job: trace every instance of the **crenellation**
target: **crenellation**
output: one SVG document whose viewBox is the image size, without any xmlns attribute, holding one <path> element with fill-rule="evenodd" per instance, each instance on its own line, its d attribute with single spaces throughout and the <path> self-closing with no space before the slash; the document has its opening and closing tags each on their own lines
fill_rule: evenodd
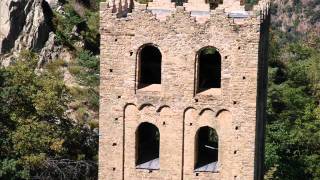
<svg viewBox="0 0 320 180">
<path fill-rule="evenodd" d="M 169 0 L 156 0 L 147 4 L 141 4 L 137 2 L 125 0 L 123 2 L 120 0 L 116 0 L 108 2 L 102 3 L 101 10 L 106 12 L 102 14 L 114 14 L 114 16 L 121 19 L 126 18 L 134 12 L 148 11 L 153 13 L 157 19 L 162 21 L 166 21 L 168 16 L 178 13 L 182 11 L 188 12 L 191 16 L 195 17 L 195 18 L 198 23 L 202 23 L 206 22 L 210 18 L 212 14 L 222 14 L 227 17 L 232 18 L 236 21 L 241 21 L 241 19 L 245 19 L 251 17 L 260 17 L 262 20 L 268 14 L 268 10 L 270 5 L 269 0 L 260 0 L 258 4 L 253 6 L 252 11 L 246 11 L 243 4 L 241 5 L 240 1 L 234 0 L 226 1 L 219 5 L 216 9 L 210 10 L 209 5 L 204 2 L 194 1 L 190 1 L 182 6 L 177 6 Z"/>
</svg>

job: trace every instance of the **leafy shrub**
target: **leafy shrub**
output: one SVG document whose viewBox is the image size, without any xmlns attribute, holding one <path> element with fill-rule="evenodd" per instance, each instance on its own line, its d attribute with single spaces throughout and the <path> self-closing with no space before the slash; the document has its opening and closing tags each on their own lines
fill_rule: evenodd
<svg viewBox="0 0 320 180">
<path fill-rule="evenodd" d="M 99 84 L 100 62 L 98 58 L 94 56 L 93 55 L 90 51 L 84 50 L 85 51 L 80 51 L 77 55 L 76 61 L 77 59 L 77 64 L 81 67 L 81 71 L 79 72 L 77 72 L 77 76 L 82 84 L 89 86 L 98 86 Z"/>
<path fill-rule="evenodd" d="M 276 30 L 271 33 L 270 59 L 268 97 L 268 101 L 267 118 L 268 122 L 266 130 L 266 152 L 265 156 L 266 174 L 266 179 L 320 179 L 319 161 L 320 155 L 319 149 L 320 121 L 319 95 L 320 91 L 320 65 L 319 60 L 320 54 L 319 50 L 310 46 L 299 37 L 296 37 L 299 41 L 290 42 L 289 38 Z"/>
<path fill-rule="evenodd" d="M 0 179 L 56 179 L 62 177 L 69 179 L 75 178 L 79 179 L 83 179 L 87 177 L 97 178 L 97 159 L 98 137 L 97 133 L 84 124 L 77 124 L 66 116 L 65 112 L 70 99 L 70 95 L 61 78 L 62 77 L 57 68 L 49 69 L 41 74 L 36 74 L 34 70 L 35 69 L 37 60 L 35 54 L 28 52 L 23 52 L 15 65 L 6 68 L 0 67 L 0 132 L 1 136 L 0 141 L 1 145 L 0 150 Z M 83 170 L 83 166 L 78 166 L 79 164 L 88 165 L 86 171 Z M 54 167 L 60 167 L 59 171 L 54 171 Z M 77 157 L 82 157 L 80 161 Z"/>
</svg>

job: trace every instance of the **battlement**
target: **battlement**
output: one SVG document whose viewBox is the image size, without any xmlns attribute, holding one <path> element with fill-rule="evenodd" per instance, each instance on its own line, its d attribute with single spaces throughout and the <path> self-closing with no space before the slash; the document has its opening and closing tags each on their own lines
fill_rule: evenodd
<svg viewBox="0 0 320 180">
<path fill-rule="evenodd" d="M 196 22 L 203 23 L 209 20 L 212 14 L 224 14 L 227 18 L 237 19 L 236 21 L 241 21 L 240 19 L 252 18 L 256 18 L 262 20 L 268 15 L 269 11 L 270 4 L 270 0 L 261 0 L 249 10 L 246 10 L 245 6 L 243 2 L 238 0 L 226 0 L 222 3 L 215 5 L 218 6 L 210 10 L 210 5 L 204 1 L 200 2 L 197 0 L 190 0 L 181 6 L 176 6 L 176 4 L 170 0 L 155 0 L 146 4 L 141 4 L 138 2 L 131 0 L 111 0 L 108 2 L 102 2 L 100 8 L 101 12 L 108 12 L 112 16 L 119 18 L 126 18 L 136 11 L 148 11 L 152 12 L 157 19 L 161 21 L 166 21 L 167 17 L 173 15 L 178 11 L 182 10 L 190 13 L 190 16 L 195 17 Z"/>
</svg>

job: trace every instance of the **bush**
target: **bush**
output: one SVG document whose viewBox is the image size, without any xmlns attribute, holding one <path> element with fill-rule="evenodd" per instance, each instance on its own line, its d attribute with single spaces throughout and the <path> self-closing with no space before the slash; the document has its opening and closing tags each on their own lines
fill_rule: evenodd
<svg viewBox="0 0 320 180">
<path fill-rule="evenodd" d="M 93 131 L 87 124 L 77 124 L 66 116 L 65 112 L 70 99 L 70 95 L 68 90 L 62 81 L 62 77 L 57 68 L 48 69 L 39 75 L 35 73 L 35 69 L 37 60 L 35 54 L 28 52 L 23 52 L 15 65 L 4 68 L 0 68 L 0 141 L 0 179 L 56 179 L 63 176 L 67 179 L 77 178 L 78 179 L 84 179 L 88 177 L 97 178 L 97 167 L 96 162 L 97 158 L 98 138 L 97 132 Z M 60 167 L 58 172 L 53 170 L 46 167 Z M 89 169 L 83 170 L 83 166 L 77 166 L 80 164 L 86 164 Z M 82 156 L 81 160 L 77 158 Z M 49 166 L 54 164 L 58 166 Z"/>
<path fill-rule="evenodd" d="M 99 85 L 100 62 L 98 58 L 94 56 L 93 55 L 90 51 L 84 50 L 85 51 L 80 51 L 77 55 L 76 59 L 79 66 L 81 70 L 78 73 L 77 71 L 77 76 L 81 84 L 88 86 L 95 87 Z"/>
</svg>

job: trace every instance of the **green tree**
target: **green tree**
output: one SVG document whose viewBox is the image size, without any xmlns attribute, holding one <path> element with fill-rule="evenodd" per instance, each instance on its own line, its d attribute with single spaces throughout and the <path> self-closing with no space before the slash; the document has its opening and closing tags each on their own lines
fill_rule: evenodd
<svg viewBox="0 0 320 180">
<path fill-rule="evenodd" d="M 320 168 L 319 164 L 320 160 L 320 118 L 319 95 L 319 80 L 320 76 L 319 72 L 320 68 L 319 59 L 320 52 L 303 41 L 288 43 L 282 43 L 281 34 L 273 30 L 271 41 L 270 50 L 269 84 L 268 95 L 268 122 L 266 132 L 266 179 L 307 179 L 320 179 Z"/>
<path fill-rule="evenodd" d="M 0 178 L 7 179 L 21 179 L 38 178 L 42 179 L 46 178 L 51 179 L 84 179 L 88 177 L 97 178 L 97 143 L 98 135 L 91 127 L 83 123 L 79 124 L 69 119 L 65 114 L 68 102 L 72 99 L 63 81 L 59 69 L 47 68 L 45 72 L 38 74 L 35 70 L 37 59 L 35 54 L 28 52 L 23 52 L 15 65 L 0 69 L 0 129 L 1 136 L 0 141 L 1 145 L 0 150 Z"/>
</svg>

